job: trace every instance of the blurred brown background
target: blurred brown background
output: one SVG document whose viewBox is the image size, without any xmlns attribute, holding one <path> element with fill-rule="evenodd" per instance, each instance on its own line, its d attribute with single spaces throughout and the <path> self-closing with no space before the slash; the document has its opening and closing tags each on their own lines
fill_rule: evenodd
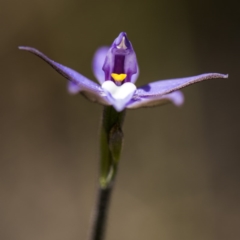
<svg viewBox="0 0 240 240">
<path fill-rule="evenodd" d="M 240 50 L 240 8 L 229 1 L 151 0 L 147 1 L 127 0 L 118 1 L 54 0 L 45 1 L 37 0 L 9 0 L 0 2 L 0 70 L 1 80 L 0 113 L 0 240 L 73 240 L 86 239 L 92 207 L 94 202 L 98 162 L 98 130 L 102 106 L 87 102 L 82 96 L 70 96 L 66 91 L 66 81 L 45 63 L 29 53 L 17 50 L 17 46 L 24 45 L 36 47 L 57 61 L 79 71 L 86 76 L 92 79 L 91 62 L 93 54 L 99 46 L 110 44 L 121 31 L 126 31 L 137 53 L 141 73 L 138 82 L 138 86 L 154 80 L 188 76 L 211 72 L 229 73 L 231 78 L 222 80 L 212 80 L 192 86 L 184 90 L 186 100 L 183 107 L 177 108 L 171 105 L 155 108 L 128 111 L 124 127 L 125 141 L 117 182 L 110 211 L 107 239 L 122 240 L 144 240 L 148 239 L 179 240 L 240 240 L 240 168 L 240 148 L 239 144 L 240 124 L 239 104 L 240 72 L 239 68 Z"/>
</svg>

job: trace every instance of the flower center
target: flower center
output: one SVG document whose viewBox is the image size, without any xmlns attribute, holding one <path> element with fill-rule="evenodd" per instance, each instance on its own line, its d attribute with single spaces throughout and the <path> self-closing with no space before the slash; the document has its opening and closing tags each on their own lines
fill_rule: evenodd
<svg viewBox="0 0 240 240">
<path fill-rule="evenodd" d="M 121 85 L 123 84 L 125 79 L 126 79 L 127 75 L 124 70 L 125 55 L 115 55 L 114 60 L 114 65 L 113 70 L 111 74 L 111 80 L 114 81 L 115 81 L 116 85 Z"/>
<path fill-rule="evenodd" d="M 123 74 L 122 72 L 122 74 L 112 73 L 111 76 L 115 81 L 120 82 L 121 82 L 126 78 L 127 74 Z"/>
</svg>

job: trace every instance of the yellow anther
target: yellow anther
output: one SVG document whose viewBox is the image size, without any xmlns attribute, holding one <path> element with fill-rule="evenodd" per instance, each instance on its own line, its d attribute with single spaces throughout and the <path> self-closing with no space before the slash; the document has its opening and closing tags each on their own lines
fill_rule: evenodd
<svg viewBox="0 0 240 240">
<path fill-rule="evenodd" d="M 117 81 L 121 82 L 122 81 L 126 78 L 127 74 L 120 74 L 112 73 L 111 75 L 114 80 Z"/>
</svg>

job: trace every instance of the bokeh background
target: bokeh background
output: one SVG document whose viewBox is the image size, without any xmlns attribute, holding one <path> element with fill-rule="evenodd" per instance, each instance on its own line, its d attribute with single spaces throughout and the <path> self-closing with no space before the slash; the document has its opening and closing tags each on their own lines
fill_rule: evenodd
<svg viewBox="0 0 240 240">
<path fill-rule="evenodd" d="M 117 182 L 112 201 L 106 239 L 120 240 L 124 239 L 139 240 L 153 239 L 172 240 L 240 240 L 240 162 L 240 138 L 240 120 L 239 105 L 240 72 L 239 68 L 240 50 L 240 13 L 239 6 L 230 1 L 150 0 L 93 1 L 79 0 L 32 0 L 9 0 L 0 2 L 0 73 L 1 79 L 0 114 L 0 240 L 73 240 L 86 239 L 92 207 L 94 202 L 98 171 L 98 132 L 102 107 L 89 102 L 80 96 L 70 96 L 66 91 L 66 80 L 41 60 L 31 54 L 18 50 L 16 46 L 25 45 L 36 47 L 55 60 L 72 68 L 92 79 L 91 63 L 93 54 L 99 46 L 111 44 L 120 31 L 126 31 L 136 51 L 141 72 L 138 82 L 138 86 L 155 80 L 188 76 L 211 72 L 229 73 L 229 79 L 213 80 L 200 83 L 183 90 L 186 101 L 180 109 L 170 105 L 161 107 L 128 111 L 124 127 L 125 141 Z"/>
</svg>

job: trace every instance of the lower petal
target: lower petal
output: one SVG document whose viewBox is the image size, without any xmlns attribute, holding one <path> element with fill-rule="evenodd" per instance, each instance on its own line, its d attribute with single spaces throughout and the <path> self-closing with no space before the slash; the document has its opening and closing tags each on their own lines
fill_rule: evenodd
<svg viewBox="0 0 240 240">
<path fill-rule="evenodd" d="M 111 81 L 106 81 L 102 84 L 102 88 L 105 92 L 107 96 L 108 100 L 115 109 L 120 112 L 121 111 L 126 107 L 131 100 L 136 90 L 136 86 L 133 83 L 129 82 L 122 84 L 124 85 L 118 86 L 114 83 Z"/>
</svg>

